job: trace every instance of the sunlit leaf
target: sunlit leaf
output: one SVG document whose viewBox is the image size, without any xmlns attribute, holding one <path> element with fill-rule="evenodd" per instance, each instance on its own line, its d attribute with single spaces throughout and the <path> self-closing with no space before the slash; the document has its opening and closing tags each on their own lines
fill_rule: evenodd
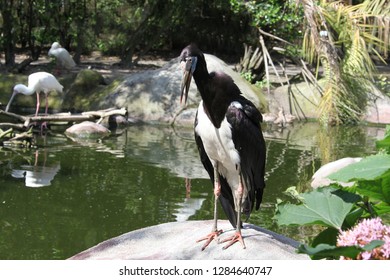
<svg viewBox="0 0 390 280">
<path fill-rule="evenodd" d="M 390 170 L 390 155 L 378 154 L 364 158 L 359 162 L 349 165 L 342 169 L 328 176 L 329 179 L 337 181 L 346 182 L 357 180 L 374 180 L 380 177 L 388 171 Z"/>
<path fill-rule="evenodd" d="M 279 225 L 291 225 L 318 224 L 332 227 L 340 230 L 345 218 L 351 210 L 354 204 L 351 199 L 348 203 L 337 195 L 333 194 L 334 188 L 320 188 L 307 193 L 300 194 L 303 198 L 302 204 L 296 205 L 288 203 L 276 206 L 278 211 L 275 217 Z"/>
</svg>

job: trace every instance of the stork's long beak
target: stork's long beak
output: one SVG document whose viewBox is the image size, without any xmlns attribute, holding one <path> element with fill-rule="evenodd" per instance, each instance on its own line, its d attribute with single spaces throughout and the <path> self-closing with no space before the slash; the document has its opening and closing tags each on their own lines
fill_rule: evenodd
<svg viewBox="0 0 390 280">
<path fill-rule="evenodd" d="M 181 67 L 183 70 L 183 75 L 181 85 L 181 96 L 180 101 L 182 104 L 183 98 L 184 95 L 184 104 L 186 103 L 190 86 L 193 73 L 195 70 L 197 61 L 197 57 L 190 57 L 183 61 L 181 63 Z"/>
<path fill-rule="evenodd" d="M 10 106 L 14 98 L 17 93 L 17 91 L 14 91 L 6 107 L 5 112 L 8 112 Z"/>
</svg>

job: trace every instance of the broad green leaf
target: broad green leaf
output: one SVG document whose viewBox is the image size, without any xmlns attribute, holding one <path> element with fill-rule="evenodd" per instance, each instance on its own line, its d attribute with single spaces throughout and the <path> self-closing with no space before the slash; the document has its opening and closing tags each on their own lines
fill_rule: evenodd
<svg viewBox="0 0 390 280">
<path fill-rule="evenodd" d="M 380 179 L 373 181 L 360 181 L 358 185 L 356 190 L 362 195 L 366 196 L 373 200 L 379 200 L 384 202 L 390 205 L 390 171 L 385 174 Z"/>
<path fill-rule="evenodd" d="M 376 143 L 377 148 L 383 148 L 387 150 L 387 152 L 390 152 L 390 126 L 389 124 L 386 128 L 386 133 L 384 139 L 380 140 L 379 139 Z"/>
<path fill-rule="evenodd" d="M 325 244 L 320 244 L 315 247 L 311 247 L 305 244 L 298 246 L 298 253 L 304 253 L 308 255 L 313 259 L 315 260 L 322 259 L 338 259 L 342 256 L 348 257 L 354 259 L 356 259 L 357 256 L 361 251 L 362 250 L 354 246 L 342 247 L 338 247 L 333 245 Z"/>
<path fill-rule="evenodd" d="M 298 249 L 298 253 L 304 253 L 309 255 L 313 259 L 338 259 L 342 256 L 347 257 L 352 259 L 356 259 L 359 253 L 366 251 L 370 251 L 378 247 L 382 246 L 385 242 L 382 240 L 374 240 L 362 247 L 356 246 L 348 246 L 338 247 L 333 245 L 325 244 L 320 244 L 315 247 L 311 247 L 305 244 L 301 244 Z"/>
<path fill-rule="evenodd" d="M 276 206 L 278 211 L 275 217 L 279 225 L 289 225 L 293 224 L 297 225 L 312 224 L 318 224 L 332 227 L 340 230 L 344 220 L 353 207 L 354 203 L 350 201 L 346 202 L 341 198 L 333 193 L 334 189 L 332 188 L 319 188 L 307 193 L 300 194 L 303 198 L 302 204 L 296 205 L 288 203 Z"/>
<path fill-rule="evenodd" d="M 337 181 L 346 182 L 357 180 L 374 180 L 380 177 L 385 173 L 390 170 L 390 155 L 378 154 L 364 158 L 359 162 L 349 165 L 334 173 L 328 176 L 329 179 Z"/>
</svg>

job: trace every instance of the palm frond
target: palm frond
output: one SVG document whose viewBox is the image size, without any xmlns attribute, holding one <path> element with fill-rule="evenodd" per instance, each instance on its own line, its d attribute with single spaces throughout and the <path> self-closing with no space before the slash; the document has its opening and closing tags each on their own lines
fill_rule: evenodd
<svg viewBox="0 0 390 280">
<path fill-rule="evenodd" d="M 389 1 L 378 0 L 374 1 L 366 1 L 361 4 L 352 6 L 345 5 L 342 1 L 328 1 L 322 0 L 319 7 L 311 0 L 302 0 L 301 2 L 304 6 L 306 20 L 308 25 L 303 44 L 304 57 L 310 62 L 319 61 L 323 68 L 323 74 L 327 82 L 322 100 L 320 104 L 320 118 L 323 122 L 337 123 L 354 122 L 359 120 L 365 108 L 370 92 L 376 91 L 373 78 L 376 68 L 371 58 L 371 54 L 385 54 L 388 49 L 389 32 L 385 33 L 389 28 L 389 14 L 380 13 L 381 8 L 389 8 Z"/>
</svg>

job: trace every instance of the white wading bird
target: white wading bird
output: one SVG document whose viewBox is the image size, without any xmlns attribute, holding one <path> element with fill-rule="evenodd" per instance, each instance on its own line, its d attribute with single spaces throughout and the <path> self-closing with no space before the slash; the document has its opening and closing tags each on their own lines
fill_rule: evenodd
<svg viewBox="0 0 390 280">
<path fill-rule="evenodd" d="M 45 72 L 37 72 L 32 74 L 28 78 L 28 86 L 22 85 L 24 84 L 19 84 L 15 85 L 13 89 L 13 93 L 6 107 L 6 112 L 8 112 L 11 103 L 16 95 L 16 94 L 20 93 L 26 95 L 31 95 L 35 92 L 37 96 L 37 100 L 36 111 L 35 116 L 37 116 L 39 111 L 40 104 L 40 100 L 39 96 L 40 92 L 44 92 L 46 100 L 45 114 L 47 114 L 48 108 L 48 96 L 49 92 L 54 91 L 58 91 L 56 92 L 62 93 L 63 87 L 52 74 Z"/>
<path fill-rule="evenodd" d="M 58 42 L 54 42 L 51 47 L 48 53 L 48 55 L 56 58 L 57 63 L 58 67 L 68 70 L 69 70 L 76 66 L 76 64 L 71 56 L 67 50 L 61 46 Z"/>
</svg>

